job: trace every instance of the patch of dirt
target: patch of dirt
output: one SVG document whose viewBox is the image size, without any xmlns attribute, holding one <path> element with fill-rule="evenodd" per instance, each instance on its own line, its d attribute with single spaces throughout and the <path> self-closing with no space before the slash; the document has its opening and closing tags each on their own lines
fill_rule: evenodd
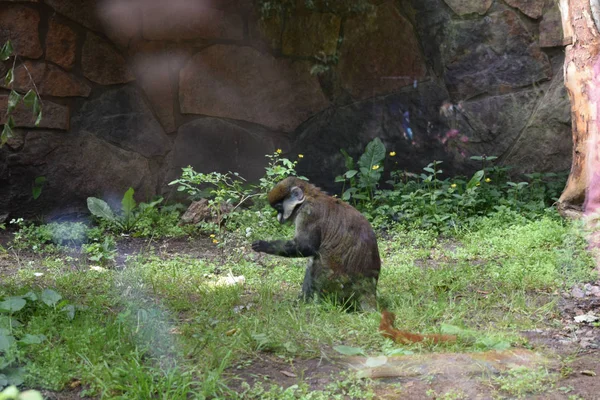
<svg viewBox="0 0 600 400">
<path fill-rule="evenodd" d="M 41 390 L 42 395 L 45 400 L 84 400 L 82 399 L 91 400 L 97 397 L 93 397 L 87 396 L 83 397 L 80 395 L 81 391 L 74 389 L 70 390 L 66 390 L 58 392 L 45 390 Z"/>
<path fill-rule="evenodd" d="M 264 382 L 268 388 L 268 384 L 275 384 L 285 388 L 301 382 L 305 382 L 314 390 L 323 390 L 327 384 L 331 382 L 331 376 L 334 376 L 347 369 L 347 366 L 335 362 L 329 359 L 314 359 L 304 360 L 298 359 L 288 362 L 283 361 L 280 357 L 262 354 L 248 365 L 243 364 L 233 367 L 228 370 L 231 379 L 229 387 L 238 392 L 242 392 L 242 383 L 245 382 L 252 386 L 257 382 Z"/>
</svg>

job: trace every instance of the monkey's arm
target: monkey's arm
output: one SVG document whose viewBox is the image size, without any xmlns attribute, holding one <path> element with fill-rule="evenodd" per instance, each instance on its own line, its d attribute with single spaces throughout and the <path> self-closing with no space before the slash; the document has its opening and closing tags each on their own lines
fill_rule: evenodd
<svg viewBox="0 0 600 400">
<path fill-rule="evenodd" d="M 283 240 L 265 241 L 260 240 L 252 243 L 252 250 L 285 257 L 308 257 L 316 255 L 317 249 L 309 243 L 305 242 L 301 242 L 296 239 L 287 241 Z"/>
<path fill-rule="evenodd" d="M 320 243 L 320 235 L 313 231 L 312 234 L 299 234 L 293 239 L 288 241 L 284 240 L 266 241 L 259 240 L 251 244 L 254 251 L 261 252 L 286 257 L 308 257 L 315 256 L 318 251 Z"/>
</svg>

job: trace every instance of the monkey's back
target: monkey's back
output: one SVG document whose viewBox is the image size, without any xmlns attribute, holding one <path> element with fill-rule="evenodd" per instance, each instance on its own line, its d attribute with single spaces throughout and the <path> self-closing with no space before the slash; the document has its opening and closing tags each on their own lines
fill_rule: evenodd
<svg viewBox="0 0 600 400">
<path fill-rule="evenodd" d="M 352 277 L 362 276 L 370 278 L 378 279 L 381 264 L 377 241 L 374 231 L 366 218 L 355 208 L 339 199 L 321 193 L 320 200 L 314 203 L 318 209 L 313 210 L 324 220 L 321 226 L 321 244 L 319 250 L 321 260 L 335 273 Z"/>
</svg>

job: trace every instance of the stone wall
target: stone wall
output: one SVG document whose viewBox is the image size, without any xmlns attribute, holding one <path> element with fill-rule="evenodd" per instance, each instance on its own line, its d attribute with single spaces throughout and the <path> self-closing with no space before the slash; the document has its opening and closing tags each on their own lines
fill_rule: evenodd
<svg viewBox="0 0 600 400">
<path fill-rule="evenodd" d="M 562 82 L 562 39 L 558 10 L 553 0 L 335 0 L 310 2 L 285 0 L 267 2 L 244 0 L 0 0 L 0 44 L 10 38 L 18 54 L 14 89 L 28 90 L 32 78 L 43 99 L 44 119 L 36 129 L 26 109 L 16 110 L 17 133 L 0 151 L 0 214 L 16 216 L 42 212 L 47 216 L 83 210 L 86 196 L 117 198 L 131 185 L 141 200 L 168 190 L 166 183 L 178 175 L 181 167 L 191 164 L 199 171 L 235 171 L 252 180 L 262 175 L 266 154 L 280 147 L 288 157 L 304 154 L 299 170 L 317 183 L 329 188 L 335 175 L 343 170 L 340 147 L 356 157 L 373 137 L 380 137 L 398 155 L 385 166 L 418 170 L 434 159 L 444 160 L 447 171 L 470 171 L 469 155 L 499 155 L 502 161 L 526 171 L 551 171 L 568 169 L 571 150 L 569 104 Z M 40 199 L 32 200 L 31 185 L 38 175 L 48 178 Z M 4 117 L 8 92 L 5 87 L 0 94 L 0 112 Z"/>
</svg>

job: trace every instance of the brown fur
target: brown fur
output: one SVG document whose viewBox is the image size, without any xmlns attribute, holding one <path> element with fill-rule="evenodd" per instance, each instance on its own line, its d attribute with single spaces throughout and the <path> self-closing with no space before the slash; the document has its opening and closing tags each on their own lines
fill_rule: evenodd
<svg viewBox="0 0 600 400">
<path fill-rule="evenodd" d="M 317 277 L 329 276 L 329 280 L 336 283 L 331 287 L 343 287 L 346 292 L 356 283 L 366 282 L 363 290 L 356 290 L 358 296 L 358 292 L 370 293 L 370 308 L 375 307 L 375 292 L 381 264 L 375 233 L 366 218 L 354 208 L 341 200 L 328 195 L 306 181 L 293 177 L 288 177 L 277 184 L 268 194 L 268 201 L 275 208 L 290 196 L 293 187 L 301 188 L 305 200 L 295 208 L 289 219 L 296 224 L 296 234 L 294 240 L 289 242 L 308 244 L 315 250 L 313 274 L 315 278 L 312 282 L 316 282 Z M 272 254 L 285 255 L 274 250 L 275 246 L 282 246 L 281 240 L 272 242 L 258 242 L 252 245 L 256 251 L 264 251 Z M 311 263 L 304 283 L 310 277 Z M 317 283 L 318 290 L 324 291 L 324 286 Z M 306 294 L 311 290 L 302 290 Z"/>
<path fill-rule="evenodd" d="M 444 342 L 447 343 L 451 343 L 456 342 L 457 337 L 453 335 L 431 334 L 417 334 L 399 330 L 394 327 L 395 315 L 385 309 L 382 313 L 379 330 L 384 337 L 392 339 L 395 343 L 405 344 L 425 342 L 431 342 L 436 344 Z"/>
</svg>

